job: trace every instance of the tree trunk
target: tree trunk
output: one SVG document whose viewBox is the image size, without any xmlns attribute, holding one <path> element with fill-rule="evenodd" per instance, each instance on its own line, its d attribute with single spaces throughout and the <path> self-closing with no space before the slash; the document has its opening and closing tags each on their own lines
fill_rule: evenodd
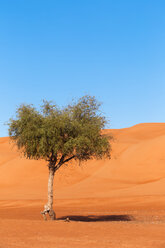
<svg viewBox="0 0 165 248">
<path fill-rule="evenodd" d="M 54 170 L 51 168 L 49 168 L 49 172 L 48 185 L 48 205 L 49 209 L 52 209 L 53 207 L 53 188 L 54 174 Z"/>
<path fill-rule="evenodd" d="M 48 205 L 47 203 L 49 211 L 49 215 L 52 221 L 53 220 L 56 218 L 55 213 L 53 209 L 53 188 L 54 176 L 54 172 L 53 168 L 49 168 L 49 172 L 48 185 Z"/>
<path fill-rule="evenodd" d="M 54 173 L 54 169 L 50 167 L 49 166 L 49 171 L 48 186 L 48 202 L 44 207 L 44 211 L 40 213 L 43 215 L 45 221 L 46 219 L 47 221 L 46 214 L 49 214 L 51 220 L 55 220 L 56 218 L 55 211 L 54 213 L 53 206 L 53 189 Z"/>
</svg>

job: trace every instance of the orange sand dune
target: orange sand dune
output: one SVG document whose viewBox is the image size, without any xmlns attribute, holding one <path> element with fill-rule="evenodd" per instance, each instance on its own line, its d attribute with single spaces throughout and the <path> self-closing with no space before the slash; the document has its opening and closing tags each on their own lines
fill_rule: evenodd
<svg viewBox="0 0 165 248">
<path fill-rule="evenodd" d="M 164 150 L 165 144 L 165 123 L 149 123 L 141 124 L 128 128 L 117 130 L 104 130 L 105 135 L 113 135 L 114 139 L 112 142 L 112 159 L 98 161 L 92 160 L 86 163 L 79 165 L 73 162 L 59 170 L 55 176 L 55 191 L 56 199 L 84 199 L 101 198 L 108 199 L 112 198 L 135 197 L 144 196 L 162 198 L 165 194 L 165 154 Z M 45 162 L 41 161 L 27 160 L 20 156 L 13 144 L 9 142 L 9 138 L 0 138 L 0 200 L 11 200 L 46 199 L 47 195 L 47 182 L 48 170 Z"/>
<path fill-rule="evenodd" d="M 27 160 L 20 156 L 16 148 L 9 142 L 9 138 L 0 138 L 0 248 L 34 247 L 39 248 L 55 247 L 62 248 L 74 247 L 133 248 L 165 248 L 165 242 L 164 234 L 165 224 L 165 123 L 149 123 L 147 124 L 141 124 L 128 128 L 117 130 L 104 130 L 103 133 L 114 138 L 112 142 L 112 156 L 111 160 L 103 160 L 99 161 L 93 160 L 80 165 L 73 162 L 62 168 L 56 173 L 55 178 L 54 190 L 55 194 L 55 209 L 58 218 L 58 222 L 44 222 L 40 216 L 40 212 L 46 202 L 47 194 L 47 187 L 48 169 L 44 161 Z M 65 216 L 69 216 L 71 223 L 64 222 Z"/>
</svg>

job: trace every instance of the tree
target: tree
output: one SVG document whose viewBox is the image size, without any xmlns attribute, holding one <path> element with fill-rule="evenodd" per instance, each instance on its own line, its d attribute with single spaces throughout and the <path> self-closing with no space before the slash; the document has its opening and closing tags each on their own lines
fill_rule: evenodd
<svg viewBox="0 0 165 248">
<path fill-rule="evenodd" d="M 53 207 L 53 184 L 55 172 L 63 165 L 73 160 L 83 161 L 95 158 L 100 160 L 104 157 L 110 158 L 110 145 L 107 137 L 101 134 L 101 129 L 105 128 L 106 121 L 105 117 L 101 114 L 100 108 L 101 104 L 93 97 L 89 96 L 85 96 L 62 109 L 50 102 L 44 101 L 39 111 L 32 105 L 21 105 L 16 111 L 16 118 L 9 121 L 9 136 L 16 144 L 19 150 L 24 153 L 24 156 L 29 159 L 45 159 L 48 163 L 49 174 L 48 183 L 48 201 L 42 213 L 45 219 L 47 213 L 53 221 L 56 217 Z"/>
</svg>

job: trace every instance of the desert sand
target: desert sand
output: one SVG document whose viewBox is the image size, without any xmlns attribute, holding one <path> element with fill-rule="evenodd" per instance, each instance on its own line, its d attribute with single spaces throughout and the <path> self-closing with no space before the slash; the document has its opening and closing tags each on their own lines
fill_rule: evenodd
<svg viewBox="0 0 165 248">
<path fill-rule="evenodd" d="M 85 163 L 79 164 L 75 162 L 70 163 L 59 170 L 55 175 L 54 188 L 54 206 L 58 220 L 45 222 L 40 214 L 47 199 L 47 189 L 48 169 L 45 161 L 41 161 L 27 160 L 19 153 L 14 145 L 10 141 L 8 137 L 0 138 L 0 248 L 34 247 L 39 248 L 50 248 L 81 247 L 142 248 L 165 248 L 165 137 L 165 123 L 146 123 L 144 124 L 139 124 L 129 128 L 109 130 L 104 130 L 103 133 L 108 136 L 113 136 L 112 145 L 112 156 L 110 160 L 92 160 Z M 69 216 L 70 222 L 64 220 Z"/>
</svg>

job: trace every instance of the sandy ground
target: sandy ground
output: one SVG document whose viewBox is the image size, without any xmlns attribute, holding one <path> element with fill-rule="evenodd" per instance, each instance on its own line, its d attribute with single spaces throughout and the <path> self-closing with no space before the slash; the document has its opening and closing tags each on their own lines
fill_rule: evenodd
<svg viewBox="0 0 165 248">
<path fill-rule="evenodd" d="M 112 160 L 92 161 L 79 165 L 72 163 L 59 170 L 55 176 L 55 198 L 54 203 L 57 216 L 57 221 L 43 221 L 40 212 L 46 202 L 47 192 L 47 181 L 48 173 L 46 165 L 44 161 L 36 161 L 26 160 L 20 156 L 15 147 L 9 143 L 9 138 L 0 138 L 0 248 L 34 247 L 38 248 L 55 247 L 91 247 L 134 248 L 165 248 L 165 154 L 164 150 L 165 144 L 165 123 L 152 123 L 148 124 L 140 124 L 129 128 L 117 130 L 105 130 L 106 135 L 113 135 L 114 139 L 112 145 Z M 66 222 L 66 217 L 69 217 L 70 221 Z"/>
</svg>

